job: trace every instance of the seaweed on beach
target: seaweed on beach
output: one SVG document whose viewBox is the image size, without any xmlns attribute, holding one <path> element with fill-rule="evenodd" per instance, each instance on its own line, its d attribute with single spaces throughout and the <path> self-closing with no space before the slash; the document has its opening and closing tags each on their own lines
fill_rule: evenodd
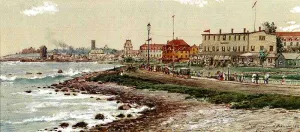
<svg viewBox="0 0 300 132">
<path fill-rule="evenodd" d="M 158 81 L 150 80 L 138 77 L 126 75 L 121 76 L 116 74 L 112 74 L 110 75 L 100 75 L 91 79 L 92 81 L 113 82 L 119 84 L 119 85 L 132 86 L 138 89 L 160 90 L 174 93 L 178 93 L 187 94 L 191 97 L 199 99 L 204 99 L 211 103 L 218 104 L 230 104 L 231 108 L 239 109 L 243 108 L 244 109 L 254 109 L 268 107 L 273 108 L 300 109 L 300 97 L 296 96 L 283 95 L 275 94 L 254 94 L 235 92 L 227 92 L 208 89 L 197 87 L 186 86 L 173 84 L 169 84 Z"/>
</svg>

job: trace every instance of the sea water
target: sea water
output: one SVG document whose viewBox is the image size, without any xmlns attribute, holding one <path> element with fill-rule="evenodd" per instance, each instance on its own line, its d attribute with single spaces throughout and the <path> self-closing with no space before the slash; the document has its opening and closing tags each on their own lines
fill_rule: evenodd
<svg viewBox="0 0 300 132">
<path fill-rule="evenodd" d="M 81 73 L 86 72 L 101 71 L 117 67 L 116 65 L 104 64 L 98 64 L 95 62 L 66 62 L 62 63 L 54 62 L 1 62 L 1 121 L 0 128 L 1 126 L 1 132 L 28 132 L 49 129 L 54 127 L 58 127 L 61 122 L 68 122 L 71 126 L 68 128 L 64 129 L 58 128 L 64 131 L 78 131 L 81 129 L 72 129 L 71 125 L 81 121 L 87 122 L 89 127 L 99 124 L 107 123 L 117 119 L 115 115 L 121 112 L 117 110 L 118 104 L 114 101 L 105 101 L 110 96 L 100 95 L 93 95 L 79 94 L 76 96 L 66 96 L 61 93 L 56 93 L 53 89 L 43 88 L 49 86 L 54 83 L 63 82 L 63 81 L 80 75 Z M 105 118 L 104 120 L 95 120 L 94 116 L 99 113 L 104 114 Z M 56 73 L 60 68 L 64 73 Z M 25 90 L 31 90 L 31 93 L 26 93 Z M 96 98 L 100 98 L 103 100 L 96 100 Z M 41 74 L 36 74 L 40 72 Z"/>
</svg>

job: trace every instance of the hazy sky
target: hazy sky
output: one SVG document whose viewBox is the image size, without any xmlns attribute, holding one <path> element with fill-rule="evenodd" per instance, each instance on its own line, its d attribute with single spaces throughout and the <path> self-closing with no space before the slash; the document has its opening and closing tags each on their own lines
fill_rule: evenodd
<svg viewBox="0 0 300 132">
<path fill-rule="evenodd" d="M 257 0 L 160 0 L 63 0 L 0 0 L 0 8 L 1 56 L 6 54 L 19 52 L 23 48 L 45 45 L 50 49 L 57 48 L 50 40 L 56 40 L 64 42 L 75 47 L 90 47 L 90 41 L 95 38 L 97 47 L 102 47 L 107 44 L 110 48 L 122 49 L 126 39 L 131 39 L 135 49 L 136 49 L 147 40 L 147 25 L 149 21 L 152 25 L 151 32 L 153 43 L 165 43 L 172 38 L 172 15 L 175 15 L 175 36 L 186 41 L 189 45 L 201 43 L 201 35 L 205 29 L 211 29 L 211 33 L 217 33 L 221 27 L 223 32 L 230 32 L 231 27 L 236 32 L 242 32 L 244 27 L 253 32 L 254 9 L 252 9 L 253 3 Z M 264 21 L 274 21 L 277 26 L 282 28 L 278 30 L 293 31 L 300 31 L 300 0 L 258 0 L 256 5 L 257 11 L 257 29 Z"/>
</svg>

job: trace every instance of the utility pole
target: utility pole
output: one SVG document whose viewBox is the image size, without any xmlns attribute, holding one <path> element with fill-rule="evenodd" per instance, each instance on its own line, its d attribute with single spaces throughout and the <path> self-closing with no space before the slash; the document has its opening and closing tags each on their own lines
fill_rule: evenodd
<svg viewBox="0 0 300 132">
<path fill-rule="evenodd" d="M 151 39 L 150 38 L 150 32 L 151 26 L 149 22 L 147 26 L 148 34 L 148 40 L 147 38 L 148 44 L 148 57 L 147 64 L 149 67 L 150 61 L 149 49 L 150 45 L 149 47 L 150 43 L 149 43 Z"/>
<path fill-rule="evenodd" d="M 173 38 L 172 51 L 172 65 L 173 69 L 172 67 L 173 71 L 175 70 L 174 65 L 175 61 L 174 63 L 174 56 L 175 52 L 174 45 L 175 44 L 174 41 L 174 21 L 175 15 L 172 16 L 173 20 Z"/>
</svg>

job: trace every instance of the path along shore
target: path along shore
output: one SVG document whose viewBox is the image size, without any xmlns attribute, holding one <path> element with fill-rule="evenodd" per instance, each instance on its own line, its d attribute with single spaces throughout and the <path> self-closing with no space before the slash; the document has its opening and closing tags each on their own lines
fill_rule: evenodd
<svg viewBox="0 0 300 132">
<path fill-rule="evenodd" d="M 71 80 L 68 80 L 62 83 L 53 85 L 56 89 L 61 91 L 65 87 L 71 87 L 70 90 L 74 92 L 84 92 L 88 94 L 96 94 L 115 95 L 115 98 L 108 100 L 116 100 L 121 103 L 126 103 L 130 104 L 135 103 L 141 106 L 145 105 L 154 109 L 143 111 L 141 116 L 132 118 L 125 118 L 106 124 L 98 125 L 86 131 L 270 131 L 274 130 L 281 131 L 300 131 L 300 110 L 271 109 L 267 108 L 255 110 L 231 109 L 223 105 L 217 105 L 195 100 L 196 99 L 186 99 L 187 95 L 175 93 L 170 93 L 163 91 L 158 91 L 140 90 L 133 87 L 120 86 L 114 83 L 105 83 L 89 81 L 89 78 L 99 75 L 118 74 L 116 71 L 105 71 L 86 74 Z M 131 76 L 136 76 L 147 79 L 153 79 L 170 83 L 192 86 L 198 86 L 220 90 L 231 91 L 237 91 L 253 93 L 273 93 L 299 95 L 297 88 L 288 88 L 288 90 L 284 90 L 285 88 L 277 88 L 283 90 L 277 90 L 274 88 L 267 90 L 269 88 L 256 85 L 246 85 L 240 89 L 240 86 L 245 84 L 223 84 L 228 82 L 222 82 L 207 80 L 199 80 L 175 78 L 166 75 L 150 73 L 146 71 L 140 71 L 138 72 L 125 73 Z M 295 91 L 289 92 L 292 89 Z"/>
<path fill-rule="evenodd" d="M 264 84 L 242 83 L 231 81 L 220 81 L 215 79 L 201 78 L 196 77 L 191 79 L 186 79 L 177 77 L 173 77 L 173 75 L 164 74 L 160 72 L 152 72 L 144 70 L 139 70 L 136 72 L 131 72 L 130 75 L 151 80 L 154 80 L 167 83 L 182 85 L 189 86 L 198 87 L 217 90 L 223 91 L 238 92 L 250 93 L 255 94 L 255 93 L 270 94 L 280 94 L 287 95 L 300 96 L 300 86 L 298 85 L 286 85 Z"/>
</svg>

